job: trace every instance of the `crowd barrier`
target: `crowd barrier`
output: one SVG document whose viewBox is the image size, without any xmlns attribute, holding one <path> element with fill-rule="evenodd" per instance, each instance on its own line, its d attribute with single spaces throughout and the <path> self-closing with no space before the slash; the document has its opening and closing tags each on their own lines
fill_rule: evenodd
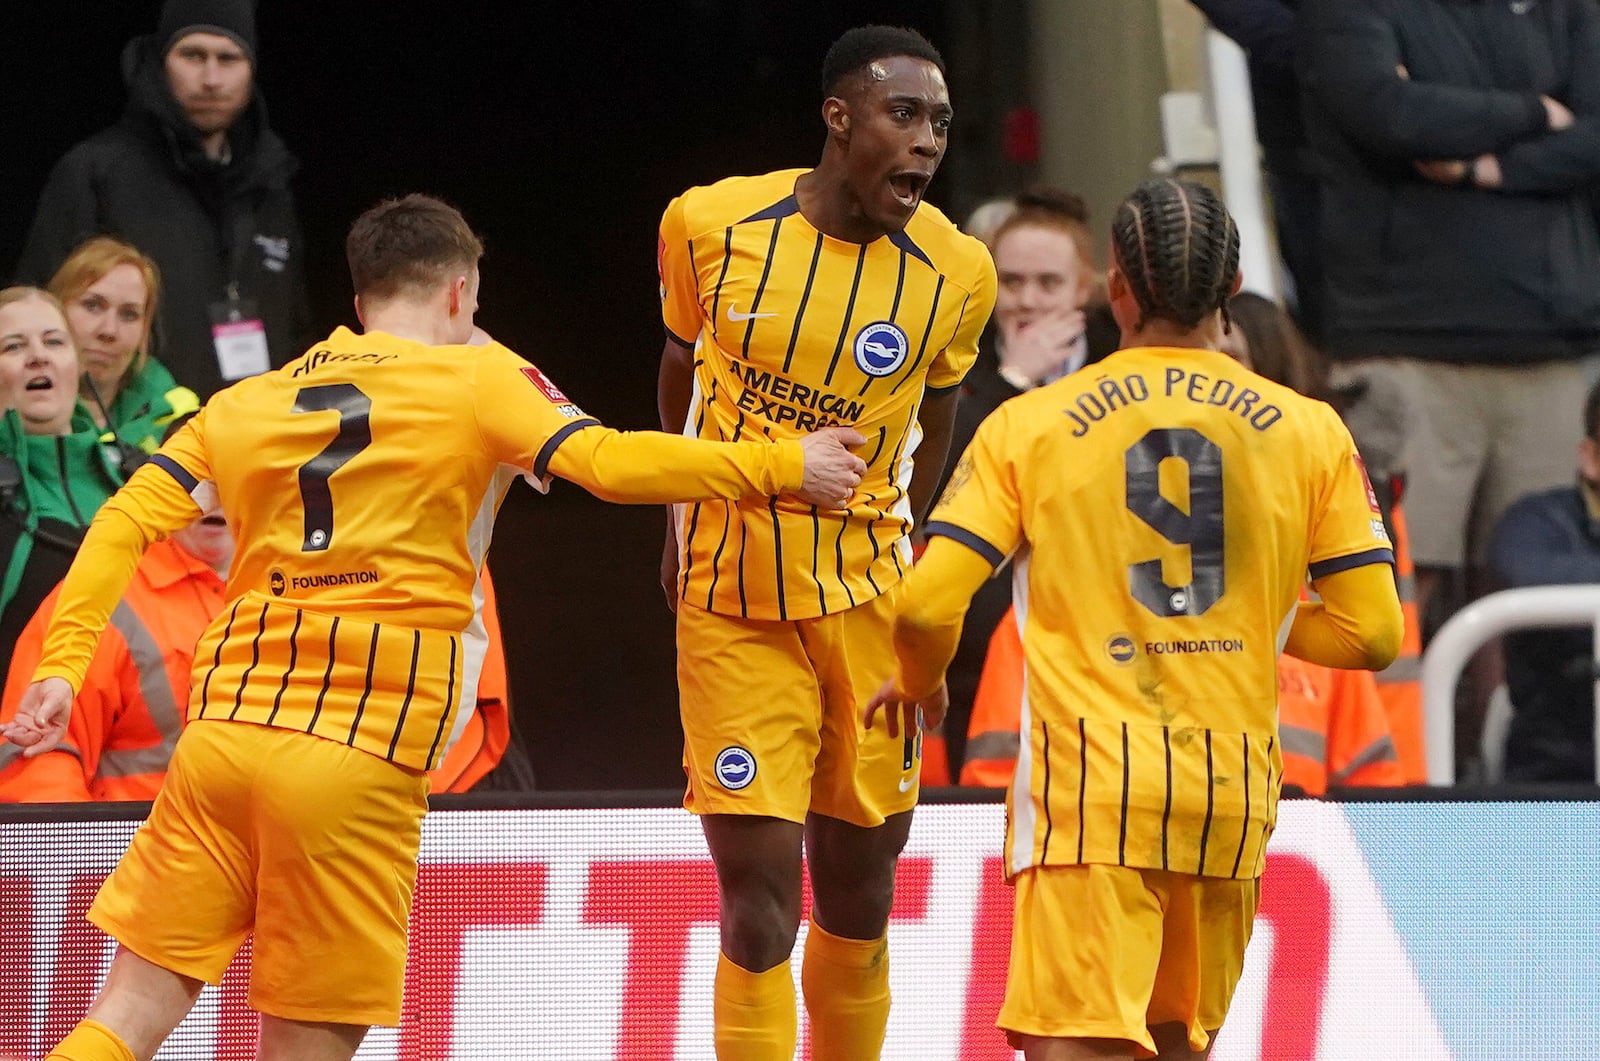
<svg viewBox="0 0 1600 1061">
<path fill-rule="evenodd" d="M 1425 802 L 1285 802 L 1270 848 L 1261 908 L 1244 975 L 1213 1061 L 1461 1061 L 1595 1057 L 1600 1020 L 1600 789 L 1561 802 L 1475 801 L 1424 789 Z M 696 821 L 660 793 L 593 797 L 540 797 L 493 810 L 467 797 L 425 819 L 403 1024 L 372 1032 L 357 1057 L 374 1061 L 439 1061 L 445 1059 L 686 1061 L 711 1058 L 711 986 L 717 948 L 715 879 Z M 957 802 L 936 791 L 919 810 L 900 873 L 891 929 L 893 1013 L 884 1058 L 905 1061 L 1011 1061 L 1013 1054 L 993 1027 L 1006 971 L 1011 895 L 998 870 L 1004 811 L 998 802 Z M 82 1013 L 110 957 L 110 944 L 80 916 L 137 825 L 140 808 L 0 808 L 0 1059 L 36 1060 Z M 180 1061 L 252 1058 L 254 1020 L 245 1005 L 248 952 L 202 1000 L 159 1058 Z"/>
</svg>

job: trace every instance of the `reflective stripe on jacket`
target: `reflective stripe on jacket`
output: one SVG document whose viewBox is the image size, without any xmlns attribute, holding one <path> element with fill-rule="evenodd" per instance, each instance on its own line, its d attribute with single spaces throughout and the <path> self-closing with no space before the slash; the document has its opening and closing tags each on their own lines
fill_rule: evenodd
<svg viewBox="0 0 1600 1061">
<path fill-rule="evenodd" d="M 67 735 L 59 749 L 33 760 L 22 760 L 17 747 L 0 742 L 0 802 L 35 802 L 154 799 L 183 724 L 195 646 L 203 630 L 223 607 L 223 581 L 208 567 L 170 540 L 154 543 L 144 556 L 99 643 L 74 706 Z M 0 717 L 10 718 L 31 680 L 60 588 L 49 595 L 18 638 L 0 706 Z"/>
</svg>

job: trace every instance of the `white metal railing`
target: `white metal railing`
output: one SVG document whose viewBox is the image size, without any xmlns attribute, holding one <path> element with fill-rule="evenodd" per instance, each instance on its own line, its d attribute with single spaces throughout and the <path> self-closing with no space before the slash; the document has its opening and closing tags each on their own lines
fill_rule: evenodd
<svg viewBox="0 0 1600 1061">
<path fill-rule="evenodd" d="M 1583 585 L 1528 587 L 1494 593 L 1469 604 L 1453 616 L 1434 636 L 1423 656 L 1421 673 L 1428 782 L 1433 785 L 1454 784 L 1455 689 L 1461 672 L 1482 644 L 1508 631 L 1533 627 L 1594 627 L 1596 659 L 1600 659 L 1600 585 Z M 1595 726 L 1596 768 L 1600 771 L 1600 723 Z M 1600 711 L 1600 675 L 1596 675 L 1596 707 Z"/>
</svg>

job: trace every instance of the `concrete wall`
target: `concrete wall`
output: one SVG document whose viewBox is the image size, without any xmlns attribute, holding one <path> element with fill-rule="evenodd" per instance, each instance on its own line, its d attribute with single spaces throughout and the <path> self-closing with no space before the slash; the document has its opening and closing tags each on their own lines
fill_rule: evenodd
<svg viewBox="0 0 1600 1061">
<path fill-rule="evenodd" d="M 1114 208 L 1133 186 L 1151 175 L 1151 165 L 1164 151 L 1158 100 L 1169 89 L 1198 89 L 1202 75 L 1199 43 L 1202 21 L 1187 0 L 1031 0 L 1033 96 L 1041 118 L 1040 180 L 1076 191 L 1089 202 L 1093 227 L 1100 235 L 1103 260 L 1105 234 Z"/>
</svg>

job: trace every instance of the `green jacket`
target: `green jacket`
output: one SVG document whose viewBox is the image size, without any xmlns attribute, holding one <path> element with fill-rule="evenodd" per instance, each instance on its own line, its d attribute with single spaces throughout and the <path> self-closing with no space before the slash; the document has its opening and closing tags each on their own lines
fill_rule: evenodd
<svg viewBox="0 0 1600 1061">
<path fill-rule="evenodd" d="M 12 541 L 0 583 L 0 613 L 10 607 L 32 553 L 33 541 L 41 520 L 53 520 L 79 530 L 86 527 L 100 507 L 122 484 L 121 456 L 116 449 L 101 442 L 101 432 L 80 401 L 72 422 L 72 433 L 64 436 L 27 435 L 17 411 L 8 409 L 0 420 L 0 462 L 11 461 L 19 483 L 13 488 L 0 491 L 0 505 L 5 505 L 3 539 Z M 9 468 L 0 469 L 0 482 L 10 478 Z"/>
<path fill-rule="evenodd" d="M 112 433 L 123 442 L 148 454 L 158 449 L 166 429 L 173 421 L 198 410 L 200 401 L 193 390 L 179 385 L 166 367 L 154 358 L 149 358 L 142 370 L 127 375 L 119 392 L 106 411 L 109 429 L 102 441 L 113 442 Z"/>
</svg>

